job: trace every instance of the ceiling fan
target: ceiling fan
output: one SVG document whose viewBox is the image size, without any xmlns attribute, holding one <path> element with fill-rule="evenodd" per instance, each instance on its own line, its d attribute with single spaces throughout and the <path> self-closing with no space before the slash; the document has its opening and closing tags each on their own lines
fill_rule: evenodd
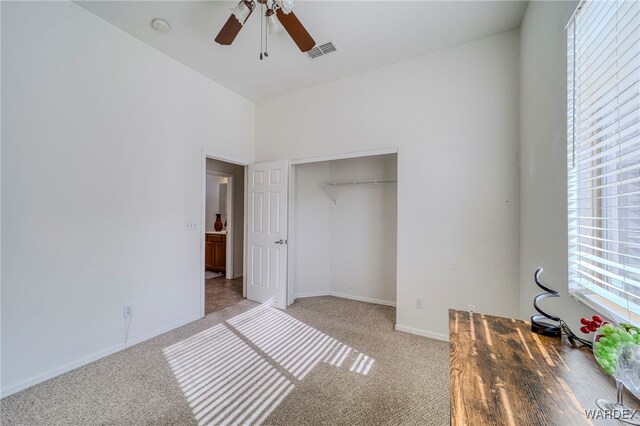
<svg viewBox="0 0 640 426">
<path fill-rule="evenodd" d="M 314 40 L 299 20 L 292 10 L 294 0 L 242 0 L 231 11 L 231 15 L 214 40 L 221 45 L 231 45 L 236 37 L 251 14 L 256 7 L 256 1 L 264 12 L 264 18 L 266 22 L 267 33 L 274 34 L 279 32 L 284 28 L 302 52 L 306 52 L 312 49 L 316 44 Z M 265 49 L 264 55 L 269 56 Z M 259 58 L 262 59 L 262 51 Z"/>
</svg>

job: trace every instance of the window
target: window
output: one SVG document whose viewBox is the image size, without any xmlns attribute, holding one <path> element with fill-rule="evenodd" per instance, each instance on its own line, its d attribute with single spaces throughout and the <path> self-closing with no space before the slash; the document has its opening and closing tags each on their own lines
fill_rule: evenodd
<svg viewBox="0 0 640 426">
<path fill-rule="evenodd" d="M 582 1 L 567 28 L 568 56 L 568 249 L 570 293 L 579 300 L 616 321 L 640 323 L 640 1 Z"/>
</svg>

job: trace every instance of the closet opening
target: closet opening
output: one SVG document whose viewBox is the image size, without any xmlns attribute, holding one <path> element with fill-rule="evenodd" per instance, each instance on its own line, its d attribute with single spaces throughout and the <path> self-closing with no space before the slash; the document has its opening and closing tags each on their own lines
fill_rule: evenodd
<svg viewBox="0 0 640 426">
<path fill-rule="evenodd" d="M 299 162 L 293 161 L 290 169 L 289 266 L 288 305 L 300 298 L 320 296 L 332 296 L 391 306 L 396 306 L 397 215 L 397 152 L 388 154 L 360 156 L 349 158 Z"/>
</svg>

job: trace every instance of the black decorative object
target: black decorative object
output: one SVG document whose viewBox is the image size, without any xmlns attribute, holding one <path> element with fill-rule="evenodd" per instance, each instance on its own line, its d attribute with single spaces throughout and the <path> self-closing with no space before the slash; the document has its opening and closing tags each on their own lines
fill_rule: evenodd
<svg viewBox="0 0 640 426">
<path fill-rule="evenodd" d="M 536 296 L 533 303 L 534 307 L 539 314 L 531 317 L 531 330 L 536 333 L 546 336 L 555 337 L 561 337 L 564 332 L 568 339 L 573 345 L 577 342 L 592 348 L 592 343 L 585 339 L 579 337 L 572 332 L 566 323 L 559 317 L 546 313 L 538 306 L 538 302 L 545 298 L 554 297 L 559 297 L 558 291 L 552 289 L 540 281 L 540 275 L 543 271 L 543 267 L 539 267 L 535 272 L 534 276 L 534 280 L 537 286 L 546 292 Z"/>
<path fill-rule="evenodd" d="M 543 268 L 539 266 L 534 275 L 534 280 L 538 287 L 545 291 L 534 298 L 533 304 L 535 309 L 541 315 L 535 315 L 531 317 L 531 327 L 532 331 L 538 334 L 554 337 L 560 337 L 562 333 L 561 318 L 544 312 L 538 305 L 538 302 L 543 299 L 551 297 L 559 297 L 558 292 L 550 288 L 540 281 L 539 277 L 543 270 Z"/>
</svg>

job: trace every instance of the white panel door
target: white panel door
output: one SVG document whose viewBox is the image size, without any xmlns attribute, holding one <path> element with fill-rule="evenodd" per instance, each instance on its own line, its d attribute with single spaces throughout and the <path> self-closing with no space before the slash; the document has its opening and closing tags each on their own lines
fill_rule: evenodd
<svg viewBox="0 0 640 426">
<path fill-rule="evenodd" d="M 247 262 L 247 298 L 256 302 L 269 304 L 282 309 L 286 309 L 288 200 L 288 160 L 250 165 L 248 169 L 248 239 Z"/>
</svg>

